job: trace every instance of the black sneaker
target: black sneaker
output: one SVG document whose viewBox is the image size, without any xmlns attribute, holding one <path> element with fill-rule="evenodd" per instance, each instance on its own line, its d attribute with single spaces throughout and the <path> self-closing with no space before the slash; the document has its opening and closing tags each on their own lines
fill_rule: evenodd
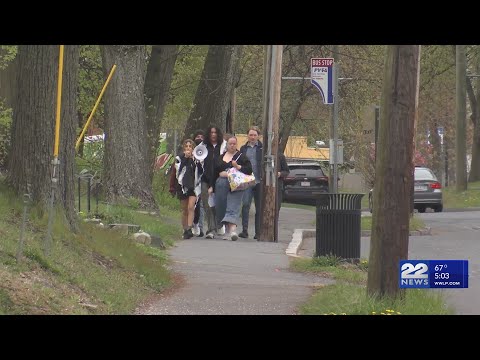
<svg viewBox="0 0 480 360">
<path fill-rule="evenodd" d="M 187 230 L 184 230 L 183 235 L 183 239 L 189 239 L 189 235 Z"/>
<path fill-rule="evenodd" d="M 254 239 L 258 239 L 256 234 L 255 236 L 254 234 Z"/>
<path fill-rule="evenodd" d="M 203 231 L 200 230 L 200 232 L 198 236 L 199 237 L 203 237 L 204 235 Z"/>
<path fill-rule="evenodd" d="M 244 238 L 248 238 L 248 233 L 244 231 L 243 231 L 239 234 L 238 235 L 239 237 Z"/>
</svg>

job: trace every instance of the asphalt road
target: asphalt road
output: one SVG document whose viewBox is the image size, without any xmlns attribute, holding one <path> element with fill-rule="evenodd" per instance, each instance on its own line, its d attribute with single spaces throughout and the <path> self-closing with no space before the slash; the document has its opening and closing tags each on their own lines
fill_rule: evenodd
<svg viewBox="0 0 480 360">
<path fill-rule="evenodd" d="M 455 309 L 457 314 L 480 314 L 480 211 L 463 211 L 461 212 L 449 212 L 416 214 L 422 218 L 427 226 L 432 228 L 432 236 L 410 236 L 409 241 L 409 258 L 423 260 L 469 260 L 469 287 L 465 289 L 455 289 L 427 290 L 431 291 L 441 291 L 446 293 L 449 302 Z M 363 236 L 361 246 L 361 256 L 365 258 L 369 257 L 370 238 Z"/>
</svg>

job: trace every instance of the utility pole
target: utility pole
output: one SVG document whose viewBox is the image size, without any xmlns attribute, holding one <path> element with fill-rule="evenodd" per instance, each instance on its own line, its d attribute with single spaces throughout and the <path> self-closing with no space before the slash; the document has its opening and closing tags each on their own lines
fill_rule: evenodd
<svg viewBox="0 0 480 360">
<path fill-rule="evenodd" d="M 414 152 L 414 135 L 418 104 L 420 51 L 420 45 L 389 45 L 387 49 L 381 103 L 381 108 L 376 167 L 376 175 L 373 197 L 373 212 L 367 287 L 367 292 L 370 296 L 395 298 L 404 296 L 405 291 L 399 288 L 398 263 L 403 259 L 408 259 L 409 227 L 412 191 L 412 185 L 414 181 L 414 166 L 413 162 Z M 384 207 L 388 205 L 388 212 Z"/>
<path fill-rule="evenodd" d="M 333 73 L 333 96 L 334 102 L 332 112 L 330 131 L 331 138 L 331 142 L 333 142 L 333 146 L 330 146 L 330 159 L 334 158 L 333 159 L 333 167 L 331 162 L 330 174 L 329 178 L 330 190 L 331 193 L 337 193 L 338 191 L 338 123 L 338 105 L 339 107 L 338 90 L 339 63 L 338 45 L 333 45 L 333 56 L 334 60 Z"/>
<path fill-rule="evenodd" d="M 280 103 L 282 57 L 283 45 L 265 45 L 264 70 L 264 124 L 263 137 L 264 141 L 263 150 L 264 166 L 262 170 L 263 175 L 261 189 L 261 203 L 260 234 L 257 234 L 259 241 L 263 241 L 274 242 L 278 241 L 278 220 L 276 216 L 277 187 L 278 147 L 278 136 Z"/>
<path fill-rule="evenodd" d="M 465 45 L 456 45 L 456 124 L 456 139 L 455 143 L 456 155 L 456 191 L 463 191 L 467 190 L 466 163 L 466 75 L 466 58 Z"/>
</svg>

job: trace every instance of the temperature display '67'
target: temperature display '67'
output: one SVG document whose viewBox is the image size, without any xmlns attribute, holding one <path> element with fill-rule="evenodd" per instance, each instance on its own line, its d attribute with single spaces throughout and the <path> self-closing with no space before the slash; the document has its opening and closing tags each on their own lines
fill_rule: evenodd
<svg viewBox="0 0 480 360">
<path fill-rule="evenodd" d="M 468 288 L 468 260 L 401 260 L 399 266 L 399 284 L 400 288 Z"/>
</svg>

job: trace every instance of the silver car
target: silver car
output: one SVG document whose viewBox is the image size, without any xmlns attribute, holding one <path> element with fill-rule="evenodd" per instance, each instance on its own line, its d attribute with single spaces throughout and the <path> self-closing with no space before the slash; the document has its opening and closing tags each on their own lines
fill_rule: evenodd
<svg viewBox="0 0 480 360">
<path fill-rule="evenodd" d="M 425 167 L 415 167 L 414 178 L 414 208 L 419 210 L 417 211 L 423 214 L 428 206 L 436 212 L 443 212 L 443 201 L 442 186 L 433 172 L 433 171 Z M 371 189 L 369 195 L 369 203 L 370 213 L 373 209 L 373 189 Z"/>
</svg>

